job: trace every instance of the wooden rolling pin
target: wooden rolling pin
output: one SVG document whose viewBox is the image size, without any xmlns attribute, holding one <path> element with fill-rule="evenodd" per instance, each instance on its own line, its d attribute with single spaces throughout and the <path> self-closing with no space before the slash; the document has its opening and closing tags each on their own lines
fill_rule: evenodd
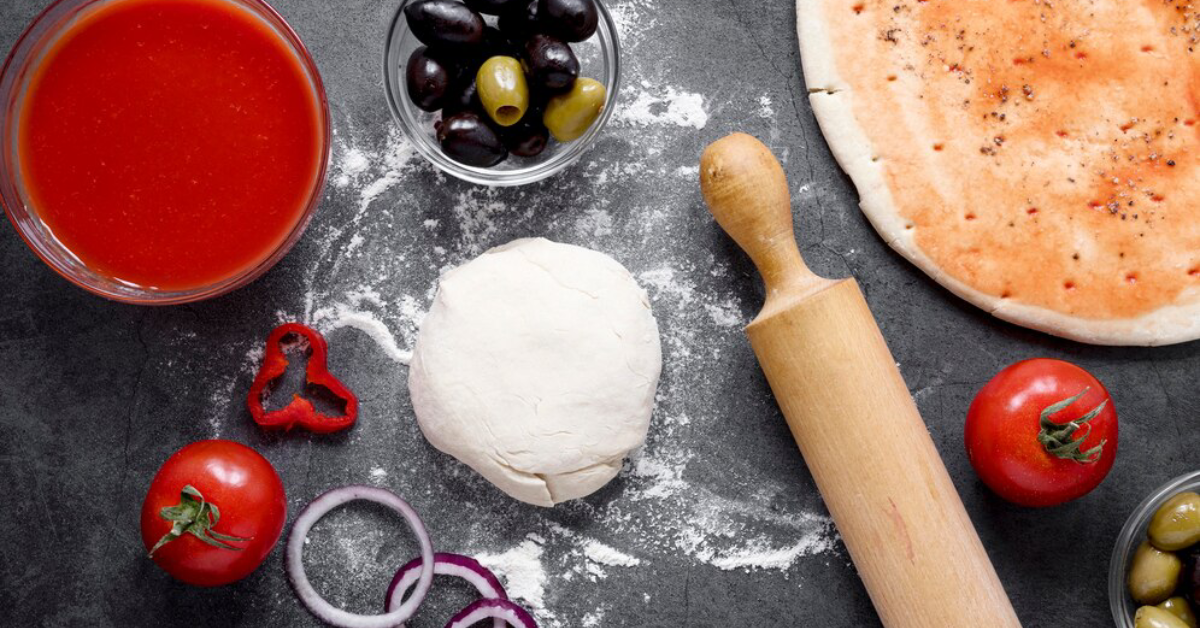
<svg viewBox="0 0 1200 628">
<path fill-rule="evenodd" d="M 749 135 L 735 134 L 708 146 L 700 162 L 703 195 L 718 223 L 750 256 L 765 280 L 767 296 L 763 310 L 747 329 L 750 341 L 801 451 L 884 625 L 890 628 L 1019 628 L 1020 624 L 933 443 L 857 283 L 852 279 L 833 281 L 816 276 L 806 267 L 795 240 L 789 189 L 784 172 L 767 147 Z"/>
</svg>

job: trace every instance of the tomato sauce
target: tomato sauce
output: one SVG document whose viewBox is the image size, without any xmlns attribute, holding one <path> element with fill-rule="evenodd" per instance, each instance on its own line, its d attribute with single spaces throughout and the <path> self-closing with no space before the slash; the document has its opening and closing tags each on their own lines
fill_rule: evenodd
<svg viewBox="0 0 1200 628">
<path fill-rule="evenodd" d="M 19 159 L 21 180 L 33 208 L 58 241 L 91 270 L 113 279 L 146 288 L 187 291 L 235 277 L 261 264 L 284 243 L 302 219 L 324 169 L 324 115 L 315 88 L 298 55 L 264 19 L 227 0 L 113 0 L 90 9 L 55 42 L 34 71 L 19 113 Z"/>
</svg>

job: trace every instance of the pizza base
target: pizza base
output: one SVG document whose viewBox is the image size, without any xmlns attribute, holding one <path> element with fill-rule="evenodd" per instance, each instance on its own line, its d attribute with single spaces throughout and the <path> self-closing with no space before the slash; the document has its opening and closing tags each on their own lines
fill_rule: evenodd
<svg viewBox="0 0 1200 628">
<path fill-rule="evenodd" d="M 1089 319 L 984 293 L 947 274 L 916 245 L 917 227 L 907 224 L 897 209 L 885 180 L 882 160 L 873 152 L 871 142 L 854 115 L 855 93 L 839 72 L 822 0 L 797 0 L 797 25 L 802 66 L 813 112 L 835 158 L 854 183 L 860 196 L 860 207 L 879 234 L 890 246 L 951 292 L 1002 320 L 1064 338 L 1090 344 L 1120 346 L 1162 346 L 1200 339 L 1200 303 L 1166 306 L 1136 318 L 1114 319 Z"/>
</svg>

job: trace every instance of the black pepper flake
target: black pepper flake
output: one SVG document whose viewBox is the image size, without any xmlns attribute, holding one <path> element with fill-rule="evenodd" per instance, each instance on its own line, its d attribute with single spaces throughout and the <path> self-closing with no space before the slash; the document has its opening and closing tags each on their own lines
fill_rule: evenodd
<svg viewBox="0 0 1200 628">
<path fill-rule="evenodd" d="M 1169 160 L 1168 159 L 1167 164 L 1170 167 L 1174 167 L 1175 165 L 1175 161 L 1173 160 Z"/>
</svg>

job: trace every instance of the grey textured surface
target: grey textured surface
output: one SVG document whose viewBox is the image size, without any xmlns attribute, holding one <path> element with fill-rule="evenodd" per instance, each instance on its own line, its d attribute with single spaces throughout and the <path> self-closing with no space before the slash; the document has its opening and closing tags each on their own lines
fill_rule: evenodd
<svg viewBox="0 0 1200 628">
<path fill-rule="evenodd" d="M 157 466 L 183 444 L 217 435 L 254 445 L 276 464 L 288 489 L 291 514 L 328 487 L 374 480 L 410 498 L 445 551 L 501 553 L 537 534 L 544 546 L 546 624 L 568 626 L 870 626 L 879 624 L 842 548 L 800 556 L 786 569 L 720 569 L 713 561 L 752 541 L 783 549 L 817 528 L 800 513 L 822 513 L 821 503 L 736 322 L 750 319 L 762 293 L 749 262 L 719 232 L 702 206 L 693 168 L 704 144 L 736 129 L 757 134 L 786 159 L 804 254 L 818 273 L 858 277 L 1021 618 L 1029 628 L 1110 624 L 1105 587 L 1111 546 L 1127 513 L 1156 485 L 1197 466 L 1200 345 L 1149 350 L 1095 348 L 1065 342 L 1000 323 L 955 299 L 885 247 L 857 210 L 855 193 L 830 156 L 805 99 L 789 0 L 613 0 L 626 34 L 627 89 L 621 104 L 658 102 L 647 113 L 670 118 L 671 94 L 700 94 L 709 118 L 703 128 L 619 116 L 583 162 L 555 179 L 520 190 L 488 191 L 442 177 L 414 159 L 392 173 L 376 163 L 331 188 L 305 238 L 279 266 L 251 286 L 212 302 L 160 310 L 112 304 L 75 289 L 38 262 L 9 227 L 0 228 L 0 282 L 6 293 L 0 325 L 0 623 L 13 626 L 316 625 L 291 594 L 278 548 L 258 572 L 237 585 L 207 591 L 176 584 L 144 557 L 138 534 L 139 503 Z M 423 442 L 413 420 L 401 368 L 367 336 L 349 328 L 331 332 L 332 367 L 363 399 L 361 422 L 348 436 L 261 435 L 242 408 L 253 350 L 280 319 L 310 318 L 366 286 L 380 295 L 365 304 L 406 343 L 412 338 L 412 308 L 426 308 L 438 273 L 492 246 L 532 234 L 589 246 L 616 256 L 647 284 L 664 334 L 667 363 L 646 456 L 667 468 L 656 475 L 631 468 L 599 495 L 550 511 L 517 504 Z M 1122 420 L 1121 452 L 1110 478 L 1086 499 L 1052 510 L 1021 510 L 997 500 L 976 480 L 963 451 L 959 430 L 972 395 L 991 375 L 1014 360 L 1037 356 L 1063 357 L 1089 368 L 1111 389 Z M 334 157 L 344 163 L 353 150 L 386 157 L 392 128 L 378 70 L 384 31 L 399 0 L 280 0 L 275 4 L 307 41 L 326 80 L 339 140 Z M 369 508 L 339 512 L 315 530 L 309 550 L 312 579 L 331 599 L 360 611 L 377 610 L 391 569 L 408 559 L 413 547 L 393 520 Z M 46 0 L 0 2 L 0 50 L 7 50 Z M 597 539 L 641 560 L 635 568 L 591 565 L 579 550 L 582 538 Z M 440 626 L 467 594 L 457 588 L 436 597 L 411 627 Z"/>
</svg>

